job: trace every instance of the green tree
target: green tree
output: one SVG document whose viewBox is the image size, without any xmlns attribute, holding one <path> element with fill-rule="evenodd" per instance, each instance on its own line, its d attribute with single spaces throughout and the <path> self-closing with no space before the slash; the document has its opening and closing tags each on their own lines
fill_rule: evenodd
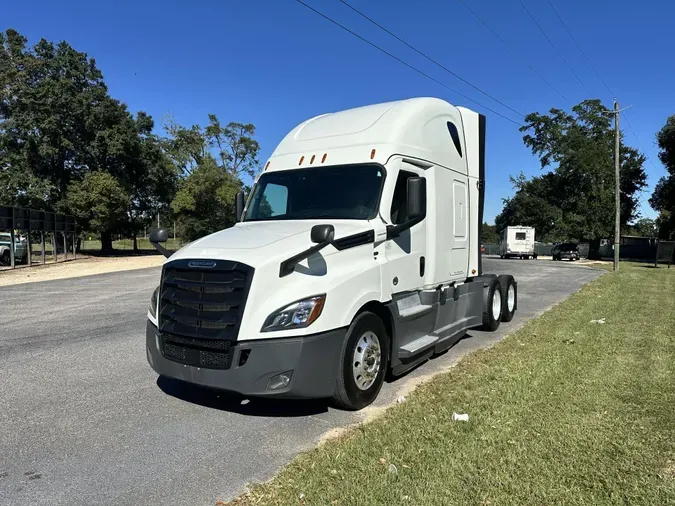
<svg viewBox="0 0 675 506">
<path fill-rule="evenodd" d="M 259 169 L 259 163 L 257 157 L 260 148 L 258 142 L 253 139 L 255 132 L 255 125 L 232 122 L 223 128 L 215 114 L 209 114 L 209 124 L 204 131 L 209 146 L 217 149 L 221 167 L 227 170 L 234 176 L 240 178 L 244 175 L 254 178 Z"/>
<path fill-rule="evenodd" d="M 608 111 L 599 100 L 586 100 L 572 108 L 571 114 L 559 109 L 551 109 L 548 115 L 533 113 L 525 117 L 526 125 L 522 127 L 524 142 L 540 160 L 542 169 L 552 167 L 549 172 L 528 180 L 522 175 L 512 181 L 516 190 L 514 197 L 505 200 L 504 211 L 495 219 L 499 228 L 509 225 L 529 225 L 538 229 L 537 235 L 544 240 L 589 239 L 612 237 L 614 222 L 614 135 Z M 646 175 L 643 168 L 645 157 L 636 150 L 622 142 L 620 146 L 621 172 L 621 221 L 624 225 L 638 217 L 638 194 L 646 185 Z"/>
<path fill-rule="evenodd" d="M 177 177 L 175 167 L 165 153 L 161 140 L 151 133 L 154 125 L 151 117 L 140 111 L 134 119 L 125 105 L 109 96 L 102 75 L 93 59 L 64 42 L 54 44 L 43 39 L 32 47 L 28 47 L 26 38 L 12 29 L 0 34 L 0 186 L 2 203 L 71 213 L 70 205 L 75 201 L 67 195 L 71 183 L 81 181 L 91 172 L 104 171 L 116 179 L 129 198 L 124 227 L 116 223 L 117 231 L 124 231 L 134 237 L 148 213 L 168 206 L 176 191 Z M 86 221 L 79 224 L 85 228 L 90 228 Z"/>
<path fill-rule="evenodd" d="M 651 207 L 659 213 L 657 223 L 659 230 L 659 238 L 668 239 L 675 237 L 675 115 L 668 117 L 665 126 L 657 133 L 657 143 L 659 147 L 659 158 L 669 174 L 664 176 L 659 180 L 649 201 Z"/>
<path fill-rule="evenodd" d="M 496 225 L 490 225 L 484 222 L 482 232 L 482 239 L 484 243 L 489 244 L 497 244 L 500 240 L 500 236 L 497 230 Z"/>
<path fill-rule="evenodd" d="M 644 237 L 655 237 L 657 230 L 657 226 L 655 220 L 647 218 L 642 218 L 635 223 L 631 228 L 631 232 L 636 235 Z"/>
<path fill-rule="evenodd" d="M 218 166 L 214 158 L 207 156 L 191 173 L 182 183 L 172 204 L 172 208 L 178 219 L 178 227 L 180 235 L 190 241 L 194 240 L 219 230 L 232 226 L 234 222 L 234 197 L 241 188 L 241 182 L 236 178 Z"/>
<path fill-rule="evenodd" d="M 52 210 L 63 197 L 70 181 L 79 178 L 88 167 L 90 140 L 108 127 L 100 110 L 108 97 L 102 75 L 94 61 L 63 42 L 56 45 L 43 39 L 30 49 L 27 45 L 27 39 L 13 29 L 0 34 L 0 156 L 6 192 L 15 204 Z"/>
<path fill-rule="evenodd" d="M 209 124 L 205 129 L 196 124 L 188 128 L 177 124 L 170 119 L 164 126 L 168 136 L 164 141 L 165 150 L 172 159 L 177 171 L 184 175 L 171 206 L 182 237 L 192 240 L 228 227 L 234 225 L 234 197 L 237 192 L 247 188 L 241 177 L 254 178 L 259 169 L 257 157 L 260 148 L 258 142 L 252 138 L 255 132 L 254 126 L 249 124 L 230 123 L 224 128 L 215 114 L 209 114 Z"/>
<path fill-rule="evenodd" d="M 123 228 L 127 220 L 127 214 L 130 198 L 114 176 L 104 171 L 88 172 L 81 181 L 72 182 L 69 186 L 67 194 L 67 206 L 79 221 L 87 222 L 89 230 L 100 234 L 103 251 L 112 251 L 112 233 Z"/>
</svg>

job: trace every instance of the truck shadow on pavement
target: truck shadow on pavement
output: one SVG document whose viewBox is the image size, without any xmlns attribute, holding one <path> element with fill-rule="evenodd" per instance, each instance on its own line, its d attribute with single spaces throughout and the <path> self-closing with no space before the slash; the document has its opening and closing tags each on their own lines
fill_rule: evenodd
<svg viewBox="0 0 675 506">
<path fill-rule="evenodd" d="M 290 399 L 251 398 L 236 393 L 192 384 L 164 376 L 159 376 L 156 383 L 162 392 L 177 399 L 204 407 L 248 416 L 261 417 L 282 417 L 287 418 L 311 416 L 328 412 L 332 406 L 329 399 L 314 399 L 310 400 Z M 389 384 L 394 386 L 399 385 L 421 368 L 447 355 L 456 345 L 472 336 L 467 333 L 447 349 L 424 360 L 402 375 L 394 378 L 389 373 L 385 378 L 385 385 Z"/>
<path fill-rule="evenodd" d="M 265 417 L 301 417 L 327 413 L 329 406 L 328 399 L 304 400 L 293 400 L 258 398 L 248 398 L 237 393 L 214 389 L 191 384 L 171 378 L 160 376 L 157 380 L 157 385 L 165 394 L 184 401 L 208 408 L 235 413 L 248 416 Z"/>
</svg>

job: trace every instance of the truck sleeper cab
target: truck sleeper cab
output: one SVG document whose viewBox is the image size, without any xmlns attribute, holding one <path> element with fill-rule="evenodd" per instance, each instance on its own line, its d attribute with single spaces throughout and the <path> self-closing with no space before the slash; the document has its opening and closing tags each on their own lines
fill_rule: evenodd
<svg viewBox="0 0 675 506">
<path fill-rule="evenodd" d="M 510 321 L 517 309 L 517 284 L 511 275 L 483 275 L 480 250 L 484 191 L 485 117 L 435 98 L 417 98 L 357 108 L 313 118 L 297 126 L 279 144 L 256 181 L 246 203 L 240 193 L 235 202 L 237 225 L 193 242 L 171 255 L 160 245 L 168 238 L 167 230 L 152 230 L 151 243 L 168 257 L 148 312 L 146 343 L 148 362 L 157 373 L 192 383 L 233 391 L 249 396 L 272 396 L 282 398 L 330 398 L 343 409 L 360 409 L 375 401 L 387 372 L 398 376 L 457 342 L 473 326 L 495 331 L 501 321 Z"/>
</svg>

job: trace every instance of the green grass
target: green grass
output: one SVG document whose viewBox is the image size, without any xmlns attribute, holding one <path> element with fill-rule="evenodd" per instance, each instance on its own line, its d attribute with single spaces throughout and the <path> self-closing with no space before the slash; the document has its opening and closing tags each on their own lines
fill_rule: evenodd
<svg viewBox="0 0 675 506">
<path fill-rule="evenodd" d="M 130 238 L 121 240 L 113 241 L 113 249 L 118 250 L 133 250 L 133 242 Z M 86 240 L 82 242 L 81 250 L 86 251 L 101 251 L 101 242 L 98 240 L 94 240 L 88 241 Z M 177 239 L 170 238 L 164 245 L 168 250 L 178 250 L 181 246 L 181 240 Z M 148 239 L 144 238 L 138 238 L 137 241 L 139 250 L 152 250 L 154 249 Z"/>
<path fill-rule="evenodd" d="M 352 430 L 347 435 L 298 457 L 271 482 L 253 487 L 250 493 L 234 502 L 241 505 L 385 505 L 398 504 L 429 505 L 538 505 L 675 504 L 675 269 L 653 269 L 622 263 L 619 273 L 607 273 L 570 298 L 492 348 L 468 355 L 453 370 L 420 387 L 405 403 L 390 408 L 382 418 Z M 470 414 L 469 423 L 451 421 L 453 411 Z M 591 319 L 606 318 L 606 324 L 589 324 Z M 398 468 L 398 475 L 388 472 L 390 462 Z"/>
</svg>

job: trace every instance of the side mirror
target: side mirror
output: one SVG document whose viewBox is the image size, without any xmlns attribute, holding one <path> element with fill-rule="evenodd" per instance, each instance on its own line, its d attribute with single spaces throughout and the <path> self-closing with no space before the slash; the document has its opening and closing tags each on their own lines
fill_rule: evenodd
<svg viewBox="0 0 675 506">
<path fill-rule="evenodd" d="M 322 225 L 316 225 L 312 227 L 311 232 L 311 241 L 316 244 L 320 244 L 332 242 L 334 235 L 334 226 L 329 224 L 324 224 Z"/>
<path fill-rule="evenodd" d="M 162 243 L 167 242 L 169 237 L 169 233 L 167 229 L 153 229 L 150 234 L 149 239 L 150 243 Z"/>
<path fill-rule="evenodd" d="M 238 192 L 235 196 L 235 222 L 240 222 L 243 215 L 245 204 L 244 192 Z"/>
<path fill-rule="evenodd" d="M 426 179 L 422 177 L 412 177 L 407 180 L 407 207 L 406 209 L 407 217 L 406 221 L 400 224 L 387 226 L 387 239 L 391 239 L 397 237 L 403 232 L 411 228 L 425 219 L 426 215 Z"/>
<path fill-rule="evenodd" d="M 280 266 L 279 276 L 282 277 L 286 276 L 292 273 L 298 263 L 327 247 L 333 240 L 334 236 L 334 226 L 326 223 L 321 225 L 316 225 L 312 227 L 310 236 L 311 240 L 315 245 L 289 258 L 281 263 Z"/>
<path fill-rule="evenodd" d="M 150 234 L 149 239 L 150 242 L 156 250 L 167 258 L 169 258 L 173 253 L 165 248 L 159 243 L 164 243 L 168 240 L 169 234 L 168 229 L 153 229 Z"/>
<path fill-rule="evenodd" d="M 407 217 L 409 221 L 423 219 L 426 215 L 426 179 L 419 177 L 412 177 L 407 180 Z"/>
</svg>

